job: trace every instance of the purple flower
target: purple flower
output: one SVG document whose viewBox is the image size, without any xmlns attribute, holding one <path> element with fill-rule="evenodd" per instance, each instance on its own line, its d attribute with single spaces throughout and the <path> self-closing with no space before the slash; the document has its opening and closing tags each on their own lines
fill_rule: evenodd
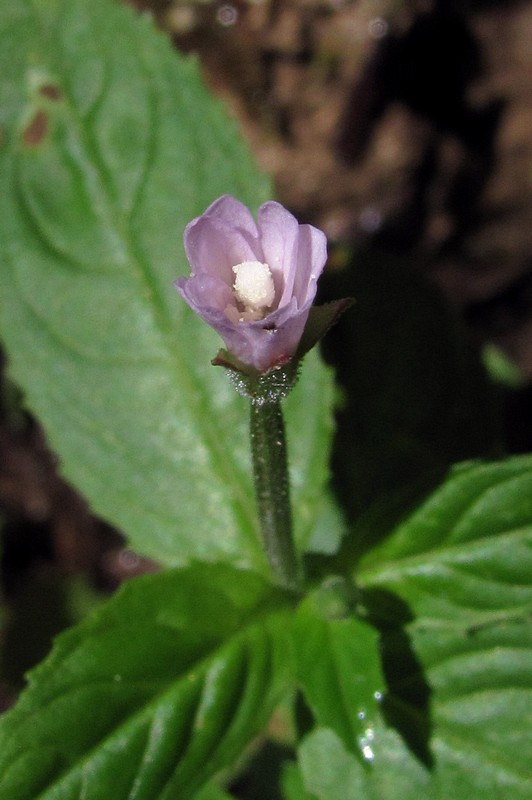
<svg viewBox="0 0 532 800">
<path fill-rule="evenodd" d="M 221 335 L 230 354 L 245 366 L 262 373 L 289 360 L 298 348 L 316 292 L 316 283 L 326 261 L 326 236 L 312 225 L 302 225 L 279 203 L 270 200 L 259 207 L 257 223 L 247 208 L 232 196 L 224 195 L 212 203 L 204 213 L 190 222 L 184 232 L 185 250 L 192 269 L 192 276 L 178 278 L 174 284 L 188 305 Z"/>
</svg>

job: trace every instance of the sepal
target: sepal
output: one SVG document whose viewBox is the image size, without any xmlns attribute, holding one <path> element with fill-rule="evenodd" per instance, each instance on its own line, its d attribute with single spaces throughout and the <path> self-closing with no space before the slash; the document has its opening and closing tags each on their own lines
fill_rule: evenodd
<svg viewBox="0 0 532 800">
<path fill-rule="evenodd" d="M 344 298 L 317 306 L 312 306 L 297 350 L 294 358 L 301 359 L 315 346 L 338 320 L 343 313 L 355 302 L 354 298 Z"/>
<path fill-rule="evenodd" d="M 242 362 L 226 349 L 220 349 L 211 363 L 215 366 L 222 366 L 227 370 L 229 378 L 238 392 L 258 405 L 279 401 L 288 395 L 297 382 L 302 358 L 309 352 L 337 321 L 342 314 L 355 302 L 353 298 L 345 298 L 311 308 L 297 351 L 292 358 L 284 357 L 266 371 L 261 372 L 249 365 Z"/>
<path fill-rule="evenodd" d="M 254 405 L 263 405 L 267 403 L 273 403 L 286 398 L 296 383 L 299 375 L 300 359 L 288 358 L 275 365 L 265 372 L 261 373 L 251 367 L 240 362 L 226 350 L 221 349 L 211 363 L 216 366 L 222 366 L 226 368 L 229 379 L 240 395 L 249 399 Z"/>
</svg>

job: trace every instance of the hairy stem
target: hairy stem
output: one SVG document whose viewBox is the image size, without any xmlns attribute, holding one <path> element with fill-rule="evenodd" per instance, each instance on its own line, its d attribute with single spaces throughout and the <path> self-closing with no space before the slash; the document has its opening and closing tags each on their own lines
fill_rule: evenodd
<svg viewBox="0 0 532 800">
<path fill-rule="evenodd" d="M 297 589 L 300 585 L 298 565 L 292 535 L 292 524 L 284 424 L 281 407 L 279 400 L 259 404 L 251 401 L 250 433 L 255 487 L 259 517 L 263 542 L 269 562 L 276 577 L 281 585 L 292 590 Z"/>
</svg>

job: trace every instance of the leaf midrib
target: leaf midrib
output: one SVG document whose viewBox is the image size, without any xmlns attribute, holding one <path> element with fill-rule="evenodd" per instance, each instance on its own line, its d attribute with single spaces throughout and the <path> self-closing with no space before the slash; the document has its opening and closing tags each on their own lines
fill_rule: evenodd
<svg viewBox="0 0 532 800">
<path fill-rule="evenodd" d="M 505 541 L 511 542 L 515 538 L 532 532 L 532 527 L 526 526 L 480 537 L 456 544 L 448 545 L 444 542 L 440 542 L 438 547 L 417 554 L 400 557 L 392 562 L 362 568 L 356 576 L 361 585 L 380 584 L 401 581 L 410 576 L 414 576 L 429 572 L 432 567 L 451 562 L 447 565 L 453 567 L 453 559 L 458 565 L 462 560 L 465 564 L 471 556 L 477 550 L 485 549 L 487 542 L 496 542 L 498 547 Z"/>
<path fill-rule="evenodd" d="M 185 681 L 191 669 L 193 670 L 195 675 L 208 669 L 209 663 L 224 647 L 235 643 L 240 644 L 251 629 L 260 623 L 259 619 L 248 621 L 236 630 L 231 638 L 217 643 L 178 678 L 165 683 L 165 687 L 155 694 L 117 725 L 111 728 L 109 733 L 79 757 L 54 779 L 53 784 L 48 785 L 34 800 L 46 800 L 48 792 L 52 789 L 60 787 L 63 782 L 71 777 L 76 770 L 81 771 L 87 765 L 98 750 L 118 736 L 125 735 L 128 728 L 134 728 L 150 710 L 164 701 L 165 697 L 175 691 L 178 683 Z M 201 681 L 205 681 L 205 674 L 202 674 Z M 101 681 L 94 681 L 89 683 L 98 683 Z M 112 684 L 112 679 L 106 682 Z M 267 638 L 272 638 L 270 633 Z M 53 699 L 60 695 L 55 695 Z"/>
<path fill-rule="evenodd" d="M 210 455 L 211 469 L 221 483 L 226 485 L 228 502 L 241 523 L 241 528 L 256 553 L 258 541 L 254 534 L 257 528 L 255 509 L 249 494 L 243 488 L 246 484 L 242 470 L 235 460 L 232 450 L 224 446 L 220 431 L 214 422 L 215 416 L 202 393 L 195 390 L 187 361 L 178 352 L 175 344 L 177 333 L 167 312 L 149 264 L 140 256 L 126 219 L 117 214 L 116 204 L 112 200 L 112 195 L 102 174 L 101 158 L 90 158 L 89 167 L 97 176 L 97 186 L 107 209 L 108 217 L 121 243 L 128 262 L 135 270 L 148 294 L 147 304 L 156 329 L 159 333 L 169 363 L 173 365 L 171 381 L 175 388 L 175 397 L 186 396 L 188 413 L 193 422 L 195 432 L 203 442 L 205 449 Z M 93 152 L 95 147 L 78 114 L 72 96 L 68 95 L 65 101 L 69 111 L 70 121 L 75 127 L 79 142 L 85 153 Z M 40 239 L 43 234 L 33 211 L 30 222 Z M 176 374 L 180 376 L 179 385 L 175 379 Z M 19 186 L 20 191 L 24 194 L 24 188 Z M 146 183 L 143 176 L 142 187 Z M 26 207 L 31 206 L 26 200 Z"/>
</svg>

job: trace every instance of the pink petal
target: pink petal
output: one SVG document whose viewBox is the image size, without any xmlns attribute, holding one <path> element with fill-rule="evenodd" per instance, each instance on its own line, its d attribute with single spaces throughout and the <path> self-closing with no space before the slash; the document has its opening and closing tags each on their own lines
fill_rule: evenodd
<svg viewBox="0 0 532 800">
<path fill-rule="evenodd" d="M 317 280 L 321 274 L 327 259 L 327 241 L 324 233 L 312 225 L 299 225 L 299 243 L 297 257 L 297 266 L 293 289 L 293 295 L 297 298 L 299 307 L 311 302 L 315 297 L 317 285 Z"/>
<path fill-rule="evenodd" d="M 188 304 L 219 333 L 233 357 L 261 373 L 296 355 L 316 290 L 316 283 L 326 261 L 326 238 L 322 232 L 310 225 L 299 225 L 293 215 L 273 200 L 260 206 L 257 225 L 248 209 L 232 196 L 225 195 L 211 204 L 204 214 L 194 219 L 187 225 L 184 236 L 185 248 L 192 270 L 191 278 L 180 277 L 174 284 Z M 272 310 L 263 320 L 234 321 L 227 316 L 226 307 L 236 307 L 233 267 L 242 262 L 255 260 L 268 263 L 275 283 L 276 297 Z"/>
<path fill-rule="evenodd" d="M 241 331 L 246 337 L 246 353 L 238 357 L 245 363 L 250 363 L 260 372 L 265 371 L 282 361 L 288 359 L 294 355 L 302 335 L 309 311 L 308 309 L 291 314 L 275 331 L 253 326 L 241 326 Z"/>
<path fill-rule="evenodd" d="M 279 306 L 285 304 L 292 295 L 292 290 L 297 264 L 297 246 L 299 226 L 295 217 L 280 204 L 274 201 L 268 201 L 261 206 L 258 211 L 258 226 L 260 239 L 265 260 L 272 272 Z"/>
<path fill-rule="evenodd" d="M 188 278 L 182 277 L 177 279 L 174 283 L 174 285 L 189 305 L 198 313 L 203 317 L 206 308 L 215 309 L 224 312 L 226 307 L 234 303 L 234 295 L 230 287 L 221 279 L 203 272 Z"/>
<path fill-rule="evenodd" d="M 206 210 L 202 216 L 208 215 L 217 219 L 234 229 L 247 233 L 251 239 L 257 239 L 258 235 L 257 226 L 252 214 L 244 204 L 232 196 L 226 194 L 214 201 Z"/>
<path fill-rule="evenodd" d="M 221 278 L 229 285 L 233 285 L 234 277 L 232 270 L 233 266 L 247 260 L 258 260 L 262 253 L 256 253 L 257 247 L 253 248 L 247 233 L 235 228 L 231 228 L 217 217 L 202 215 L 187 225 L 184 235 L 185 250 L 192 269 L 193 274 L 206 273 Z"/>
</svg>

